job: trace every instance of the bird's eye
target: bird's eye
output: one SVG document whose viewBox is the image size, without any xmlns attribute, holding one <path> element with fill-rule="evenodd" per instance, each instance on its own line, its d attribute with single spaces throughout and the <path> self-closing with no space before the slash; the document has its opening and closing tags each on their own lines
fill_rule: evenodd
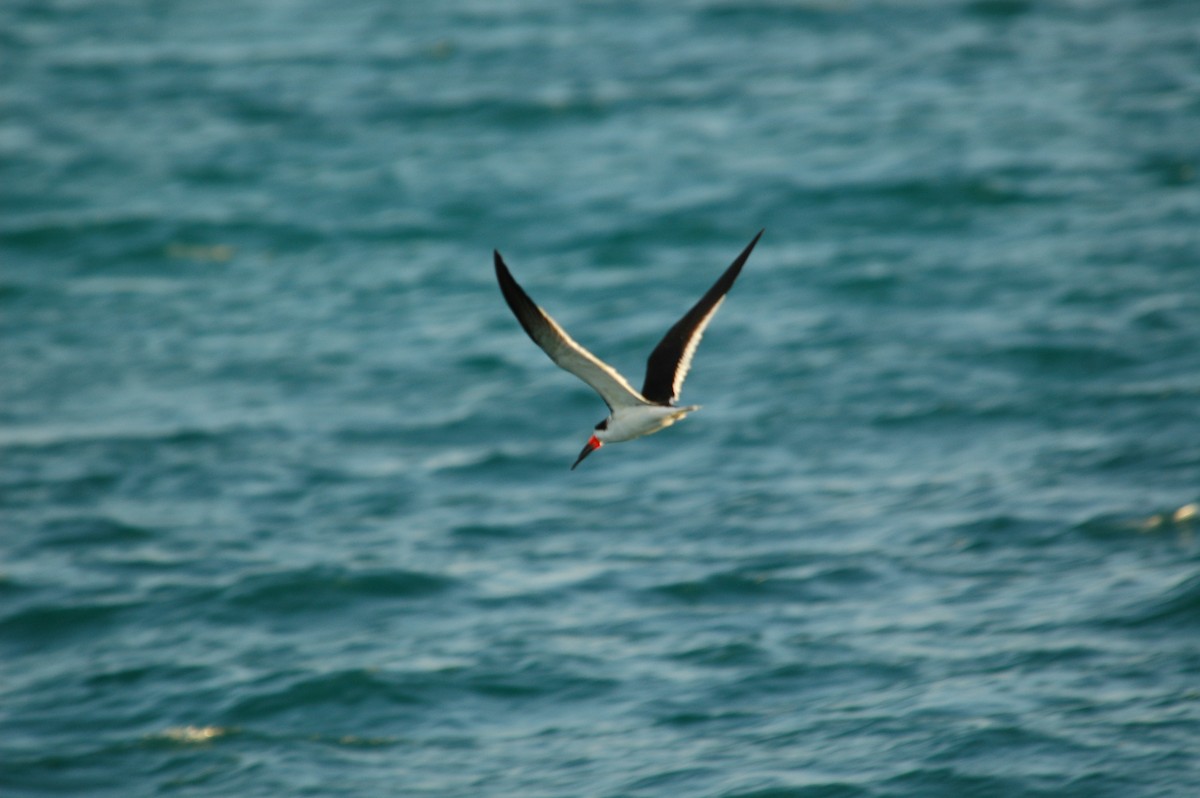
<svg viewBox="0 0 1200 798">
<path fill-rule="evenodd" d="M 607 418 L 597 424 L 595 427 L 596 430 L 607 430 L 608 420 Z"/>
</svg>

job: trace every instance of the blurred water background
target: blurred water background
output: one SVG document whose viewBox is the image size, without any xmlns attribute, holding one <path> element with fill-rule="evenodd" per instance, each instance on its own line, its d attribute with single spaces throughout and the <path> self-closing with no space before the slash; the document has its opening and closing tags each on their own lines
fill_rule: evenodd
<svg viewBox="0 0 1200 798">
<path fill-rule="evenodd" d="M 756 796 L 1193 796 L 1200 777 L 1200 335 L 1200 7 L 1192 0 L 681 0 L 674 2 L 199 0 L 9 0 L 0 5 L 0 795 L 11 796 Z M 705 409 L 658 436 L 606 449 L 567 471 L 604 405 L 532 346 L 499 297 L 489 257 L 499 247 L 528 291 L 583 342 L 639 382 L 645 354 L 762 226 L 768 231 L 702 344 L 682 399 Z"/>
</svg>

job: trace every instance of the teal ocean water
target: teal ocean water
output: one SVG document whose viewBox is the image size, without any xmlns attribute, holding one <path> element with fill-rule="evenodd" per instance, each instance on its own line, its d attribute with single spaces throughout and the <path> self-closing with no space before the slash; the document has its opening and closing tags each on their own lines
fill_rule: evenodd
<svg viewBox="0 0 1200 798">
<path fill-rule="evenodd" d="M 86 2 L 17 0 L 0 4 L 0 796 L 271 796 L 879 798 L 898 796 L 1194 796 L 1200 781 L 1200 44 L 1200 7 L 1192 0 L 906 0 L 610 2 Z M 653 344 L 763 226 L 767 231 L 701 345 L 682 400 L 705 408 L 657 436 L 604 449 L 568 471 L 604 405 L 527 340 L 496 288 L 490 253 L 498 247 L 528 291 L 581 341 L 635 380 Z"/>
</svg>

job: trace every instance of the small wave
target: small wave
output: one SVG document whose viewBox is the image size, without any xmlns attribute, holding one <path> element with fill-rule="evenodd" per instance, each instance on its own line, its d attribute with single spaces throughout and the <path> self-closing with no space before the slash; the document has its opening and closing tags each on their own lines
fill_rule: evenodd
<svg viewBox="0 0 1200 798">
<path fill-rule="evenodd" d="M 162 268 L 165 261 L 180 270 L 202 266 L 209 269 L 220 268 L 246 250 L 285 253 L 316 246 L 335 232 L 324 222 L 303 223 L 283 218 L 231 218 L 175 217 L 156 212 L 131 210 L 124 212 L 51 212 L 23 215 L 0 223 L 0 243 L 30 251 L 74 251 L 87 253 L 87 273 L 154 271 L 147 275 L 157 281 L 146 284 L 153 290 L 163 289 Z"/>
<path fill-rule="evenodd" d="M 296 612 L 329 611 L 347 606 L 361 600 L 376 599 L 411 599 L 428 597 L 440 593 L 454 584 L 451 578 L 422 572 L 398 570 L 373 570 L 355 571 L 337 567 L 320 566 L 311 568 L 256 575 L 244 578 L 226 591 L 225 599 L 235 606 L 274 612 Z"/>
<path fill-rule="evenodd" d="M 176 663 L 152 663 L 127 666 L 88 674 L 83 680 L 87 687 L 107 692 L 128 687 L 138 688 L 139 693 L 146 694 L 148 685 L 156 683 L 185 682 L 198 684 L 213 676 L 213 671 L 205 666 Z"/>
<path fill-rule="evenodd" d="M 251 435 L 278 434 L 280 429 L 267 420 L 260 424 L 240 420 L 232 422 L 216 422 L 201 426 L 173 424 L 51 424 L 17 427 L 0 427 L 0 448 L 50 449 L 81 444 L 131 444 L 156 443 L 182 445 L 206 444 Z"/>
<path fill-rule="evenodd" d="M 390 671 L 375 669 L 349 669 L 291 678 L 282 686 L 238 699 L 226 714 L 235 723 L 261 722 L 264 717 L 295 714 L 310 717 L 314 707 L 328 708 L 329 724 L 335 726 L 346 724 L 356 729 L 368 728 L 377 721 L 394 722 L 395 712 L 411 709 L 415 717 L 426 712 L 429 705 L 444 707 L 457 700 L 482 698 L 501 701 L 595 697 L 611 691 L 617 684 L 611 680 L 545 668 L 536 664 L 528 664 L 505 670 L 492 665 L 459 666 L 453 665 L 415 671 Z"/>
<path fill-rule="evenodd" d="M 725 85 L 686 81 L 669 81 L 656 84 L 610 81 L 600 85 L 551 84 L 532 92 L 496 91 L 493 87 L 485 86 L 469 91 L 408 97 L 381 102 L 370 110 L 370 118 L 379 121 L 392 121 L 396 119 L 433 121 L 472 120 L 507 128 L 530 129 L 553 123 L 598 121 L 620 112 L 649 106 L 658 109 L 693 106 L 715 101 L 730 89 Z"/>
<path fill-rule="evenodd" d="M 368 705 L 380 709 L 387 706 L 423 704 L 424 700 L 420 690 L 402 680 L 374 670 L 350 668 L 288 681 L 284 686 L 266 690 L 260 688 L 256 694 L 239 698 L 227 712 L 227 716 L 241 722 L 251 723 L 282 714 L 306 714 L 314 707 L 327 705 L 352 713 L 355 706 Z"/>
<path fill-rule="evenodd" d="M 766 657 L 766 651 L 761 647 L 752 643 L 742 642 L 733 642 L 716 645 L 703 646 L 675 655 L 674 659 L 693 664 L 712 667 L 736 667 L 749 666 L 764 662 Z"/>
<path fill-rule="evenodd" d="M 1026 547 L 1051 543 L 1059 537 L 1061 525 L 1055 520 L 1041 520 L 1000 513 L 981 516 L 949 528 L 948 532 L 953 536 L 956 548 L 965 551 L 982 552 L 1001 546 L 1016 546 Z"/>
<path fill-rule="evenodd" d="M 999 173 L 987 173 L 917 177 L 897 176 L 845 181 L 837 183 L 801 183 L 780 181 L 765 187 L 780 203 L 790 206 L 836 209 L 851 207 L 856 215 L 885 212 L 889 224 L 911 223 L 912 219 L 897 214 L 897 210 L 914 215 L 939 210 L 936 224 L 943 225 L 965 217 L 976 207 L 988 208 L 998 206 L 1039 202 L 1044 198 L 1022 188 L 1022 176 Z"/>
<path fill-rule="evenodd" d="M 966 10 L 980 17 L 1002 19 L 1012 18 L 1029 13 L 1033 6 L 1031 0 L 976 0 L 967 4 Z"/>
<path fill-rule="evenodd" d="M 451 534 L 457 536 L 465 538 L 492 539 L 507 539 L 524 537 L 528 535 L 523 524 L 471 523 L 457 526 L 451 530 Z"/>
<path fill-rule="evenodd" d="M 867 196 L 873 195 L 900 200 L 918 206 L 957 207 L 975 205 L 997 205 L 1029 201 L 1035 198 L 1016 188 L 1015 183 L 1004 177 L 996 175 L 964 175 L 939 178 L 901 180 L 862 185 L 861 193 Z"/>
<path fill-rule="evenodd" d="M 1005 796 L 1047 794 L 1030 788 L 1034 786 L 1018 778 L 967 774 L 954 767 L 927 767 L 911 769 L 882 783 L 888 795 L 989 796 Z"/>
<path fill-rule="evenodd" d="M 162 296 L 183 292 L 189 283 L 177 278 L 141 276 L 92 277 L 74 280 L 65 287 L 66 293 L 74 295 L 93 295 L 136 294 Z"/>
<path fill-rule="evenodd" d="M 1120 616 L 1110 619 L 1109 624 L 1119 628 L 1135 628 L 1144 630 L 1149 627 L 1159 627 L 1193 634 L 1200 625 L 1200 574 L 1182 580 L 1160 597 L 1139 604 Z"/>
<path fill-rule="evenodd" d="M 46 523 L 44 529 L 51 540 L 60 545 L 102 545 L 135 543 L 152 539 L 156 536 L 153 530 L 104 516 L 80 516 L 56 519 Z"/>
<path fill-rule="evenodd" d="M 1006 347 L 994 353 L 999 357 L 1040 371 L 1053 372 L 1057 375 L 1089 375 L 1122 369 L 1135 365 L 1139 362 L 1137 358 L 1111 347 L 1082 344 L 1027 344 Z"/>
<path fill-rule="evenodd" d="M 743 792 L 739 791 L 722 793 L 725 798 L 860 798 L 874 793 L 858 786 L 839 781 L 834 782 L 813 783 L 800 786 L 767 787 Z"/>
<path fill-rule="evenodd" d="M 641 777 L 625 785 L 625 789 L 634 792 L 653 791 L 680 794 L 680 790 L 685 794 L 703 790 L 721 773 L 718 769 L 710 767 L 689 767 L 671 769 Z"/>
<path fill-rule="evenodd" d="M 1058 747 L 1069 747 L 1073 754 L 1088 753 L 1087 749 L 1082 749 L 1070 740 L 1040 732 L 1026 725 L 1015 725 L 996 722 L 952 730 L 945 737 L 940 750 L 930 756 L 928 761 L 932 763 L 960 763 L 977 757 L 990 758 L 999 755 L 1017 756 L 1040 753 Z"/>
<path fill-rule="evenodd" d="M 873 573 L 860 567 L 847 566 L 834 568 L 801 577 L 774 574 L 766 571 L 738 570 L 716 573 L 700 579 L 688 580 L 662 585 L 653 589 L 657 594 L 687 603 L 739 603 L 743 602 L 787 600 L 810 602 L 829 600 L 830 585 L 856 585 L 871 581 L 875 578 Z"/>
<path fill-rule="evenodd" d="M 839 19 L 848 19 L 851 15 L 847 13 L 853 5 L 833 0 L 808 0 L 808 2 L 791 3 L 765 2 L 710 2 L 702 7 L 702 18 L 722 26 L 723 31 L 732 25 L 756 28 L 777 28 L 781 26 L 809 26 L 829 23 Z"/>
<path fill-rule="evenodd" d="M 870 422 L 876 426 L 886 427 L 942 421 L 989 420 L 1021 417 L 1026 411 L 1018 400 L 1005 397 L 988 397 L 966 402 L 943 399 L 925 399 L 892 403 L 870 418 Z"/>
<path fill-rule="evenodd" d="M 785 585 L 765 574 L 731 571 L 711 575 L 701 579 L 679 581 L 654 588 L 655 593 L 687 603 L 736 602 L 751 600 L 768 600 L 777 596 L 781 591 L 788 592 Z M 797 586 L 796 597 L 808 599 L 801 586 Z"/>
<path fill-rule="evenodd" d="M 27 285 L 10 282 L 0 282 L 0 302 L 6 302 L 23 298 L 32 291 Z"/>
<path fill-rule="evenodd" d="M 547 671 L 542 668 L 528 668 L 512 672 L 478 673 L 469 679 L 467 685 L 470 691 L 481 696 L 499 699 L 529 699 L 545 697 L 580 699 L 606 694 L 616 687 L 619 682 L 609 679 L 589 677 L 575 674 Z"/>
<path fill-rule="evenodd" d="M 809 661 L 796 661 L 757 671 L 740 680 L 723 685 L 722 692 L 731 700 L 741 700 L 750 697 L 770 696 L 783 691 L 791 692 L 840 693 L 854 684 L 855 689 L 865 691 L 866 684 L 881 687 L 908 682 L 914 678 L 914 669 L 905 663 L 879 661 L 864 662 L 851 655 L 827 648 L 811 652 Z"/>
<path fill-rule="evenodd" d="M 656 720 L 656 725 L 683 727 L 714 725 L 729 726 L 752 725 L 761 721 L 760 713 L 741 710 L 712 710 L 694 709 L 688 710 L 671 712 L 662 716 Z"/>
<path fill-rule="evenodd" d="M 424 459 L 422 465 L 424 469 L 434 472 L 449 472 L 467 475 L 482 475 L 489 472 L 502 472 L 511 477 L 518 478 L 525 473 L 531 477 L 544 477 L 546 467 L 566 467 L 561 460 L 552 460 L 546 451 L 525 446 L 504 445 L 491 447 L 447 448 Z M 563 460 L 570 455 L 563 454 Z"/>
<path fill-rule="evenodd" d="M 11 217 L 0 226 L 0 241 L 9 245 L 29 248 L 58 247 L 83 235 L 94 234 L 112 238 L 137 240 L 139 236 L 159 232 L 164 219 L 151 213 L 98 211 L 90 212 L 59 212 L 55 211 Z"/>
<path fill-rule="evenodd" d="M 61 605 L 57 604 L 41 604 L 26 608 L 0 619 L 0 636 L 6 645 L 35 649 L 76 639 L 84 635 L 101 634 L 110 627 L 134 605 L 130 603 L 106 602 L 95 602 L 84 604 Z"/>
</svg>

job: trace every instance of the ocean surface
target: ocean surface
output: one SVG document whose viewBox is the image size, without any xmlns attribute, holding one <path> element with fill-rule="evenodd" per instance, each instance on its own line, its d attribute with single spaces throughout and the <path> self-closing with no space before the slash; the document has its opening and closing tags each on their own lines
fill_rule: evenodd
<svg viewBox="0 0 1200 798">
<path fill-rule="evenodd" d="M 1200 5 L 1193 0 L 682 0 L 675 2 L 196 0 L 13 0 L 0 4 L 0 796 L 145 796 L 882 798 L 896 796 L 1197 796 L 1200 785 Z M 529 342 L 501 299 L 490 260 L 497 247 L 528 291 L 579 340 L 639 383 L 646 354 L 762 227 L 767 231 L 701 344 L 681 400 L 705 409 L 654 437 L 606 448 L 568 470 L 605 406 Z"/>
</svg>

